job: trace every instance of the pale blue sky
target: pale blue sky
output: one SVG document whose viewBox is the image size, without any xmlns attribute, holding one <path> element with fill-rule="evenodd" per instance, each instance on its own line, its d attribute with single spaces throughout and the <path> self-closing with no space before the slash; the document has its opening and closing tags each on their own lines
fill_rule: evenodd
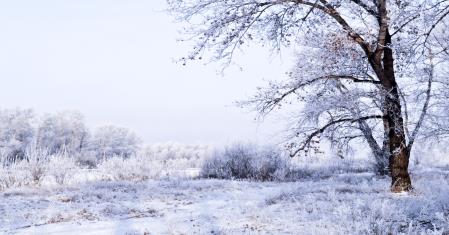
<svg viewBox="0 0 449 235">
<path fill-rule="evenodd" d="M 262 123 L 253 121 L 256 115 L 233 106 L 233 102 L 249 96 L 255 91 L 255 87 L 265 84 L 264 80 L 281 77 L 290 65 L 287 59 L 282 60 L 279 56 L 269 57 L 269 52 L 254 46 L 236 60 L 244 68 L 242 72 L 236 67 L 227 68 L 223 76 L 217 72 L 222 67 L 217 63 L 205 65 L 201 63 L 191 64 L 185 67 L 172 61 L 186 54 L 188 46 L 177 42 L 179 25 L 173 24 L 173 19 L 162 11 L 165 7 L 165 0 L 68 0 L 12 1 L 2 0 L 0 4 L 0 108 L 21 107 L 35 109 L 37 113 L 53 112 L 65 110 L 79 110 L 84 114 L 90 127 L 110 123 L 131 128 L 147 142 L 157 142 L 174 141 L 190 143 L 225 143 L 240 139 L 262 142 L 271 142 L 282 125 L 275 124 L 276 119 Z"/>
</svg>

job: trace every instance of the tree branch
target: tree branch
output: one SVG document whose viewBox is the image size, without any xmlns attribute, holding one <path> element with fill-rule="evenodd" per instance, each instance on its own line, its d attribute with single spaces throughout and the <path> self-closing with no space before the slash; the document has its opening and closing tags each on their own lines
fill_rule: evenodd
<svg viewBox="0 0 449 235">
<path fill-rule="evenodd" d="M 357 122 L 364 120 L 375 119 L 380 119 L 384 117 L 383 115 L 371 115 L 373 116 L 368 116 L 356 118 L 347 118 L 335 120 L 332 120 L 322 127 L 313 132 L 309 135 L 307 137 L 305 141 L 303 141 L 301 145 L 292 153 L 289 155 L 292 157 L 296 156 L 299 152 L 305 150 L 310 144 L 313 138 L 324 132 L 330 127 L 334 125 L 346 122 L 352 123 Z"/>
<path fill-rule="evenodd" d="M 377 11 L 360 0 L 350 0 L 354 3 L 360 6 L 361 7 L 367 12 L 373 16 L 377 18 L 378 17 L 378 13 Z"/>
<path fill-rule="evenodd" d="M 375 80 L 361 79 L 354 76 L 348 75 L 329 75 L 315 78 L 304 82 L 303 83 L 295 84 L 293 87 L 282 93 L 277 97 L 271 97 L 266 98 L 260 102 L 260 108 L 257 108 L 260 114 L 267 114 L 271 112 L 275 107 L 287 97 L 292 94 L 293 94 L 298 90 L 321 80 L 343 80 L 343 79 L 352 81 L 355 83 L 364 83 L 373 84 L 378 85 L 376 84 L 381 84 L 380 81 Z M 251 102 L 255 104 L 255 101 Z"/>
<path fill-rule="evenodd" d="M 422 125 L 424 121 L 424 119 L 427 114 L 428 109 L 431 97 L 432 84 L 434 76 L 434 70 L 433 55 L 430 49 L 429 48 L 430 63 L 429 78 L 426 93 L 426 99 L 423 106 L 419 119 L 414 130 L 413 131 L 409 140 L 409 143 L 407 147 L 407 148 L 410 152 L 412 148 L 416 138 Z"/>
<path fill-rule="evenodd" d="M 425 35 L 426 35 L 426 37 L 424 41 L 424 44 L 426 44 L 428 40 L 429 37 L 438 24 L 442 22 L 443 21 L 445 17 L 449 15 L 449 6 L 446 6 L 443 11 L 447 11 L 443 13 L 430 28 Z"/>
<path fill-rule="evenodd" d="M 415 19 L 419 18 L 419 16 L 421 15 L 417 14 L 400 26 L 399 26 L 397 30 L 391 34 L 391 38 L 392 37 L 398 33 L 406 26 L 410 23 L 414 21 Z"/>
</svg>

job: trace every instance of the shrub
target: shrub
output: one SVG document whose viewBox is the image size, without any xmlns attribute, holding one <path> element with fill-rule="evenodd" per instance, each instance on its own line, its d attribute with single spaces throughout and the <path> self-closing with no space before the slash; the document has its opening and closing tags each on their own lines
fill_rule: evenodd
<svg viewBox="0 0 449 235">
<path fill-rule="evenodd" d="M 28 172 L 24 171 L 24 170 L 17 166 L 17 164 L 13 164 L 8 166 L 3 166 L 0 170 L 0 190 L 4 190 L 5 189 L 14 187 L 18 187 L 30 184 L 30 178 Z"/>
<path fill-rule="evenodd" d="M 144 157 L 138 156 L 133 156 L 126 158 L 116 156 L 104 160 L 97 166 L 98 170 L 102 175 L 103 180 L 122 180 L 137 181 L 141 181 L 158 178 L 162 176 L 162 166 L 155 164 L 149 159 Z"/>
<path fill-rule="evenodd" d="M 212 146 L 206 145 L 191 145 L 175 143 L 167 142 L 169 143 L 158 144 L 154 144 L 146 146 L 139 154 L 145 157 L 150 159 L 157 164 L 158 163 L 163 165 L 168 170 L 185 170 L 189 168 L 201 168 L 204 160 L 210 156 L 212 152 Z"/>
<path fill-rule="evenodd" d="M 18 166 L 23 170 L 29 173 L 31 177 L 31 178 L 36 184 L 40 183 L 46 173 L 48 169 L 49 155 L 47 151 L 43 150 L 33 150 L 30 148 L 26 151 L 24 160 L 18 162 Z"/>
<path fill-rule="evenodd" d="M 42 180 L 46 174 L 48 169 L 48 162 L 49 158 L 45 151 L 39 151 L 35 150 L 27 149 L 24 154 L 24 159 L 11 162 L 12 161 L 7 160 L 6 159 L 7 163 L 2 163 L 2 167 L 0 170 L 0 189 L 24 186 L 24 185 L 39 184 Z"/>
<path fill-rule="evenodd" d="M 47 173 L 48 175 L 53 177 L 56 183 L 57 183 L 61 185 L 67 184 L 72 178 L 75 173 L 75 171 L 79 170 L 76 163 L 74 158 L 64 155 L 54 155 L 49 158 L 48 165 Z"/>
<path fill-rule="evenodd" d="M 79 154 L 75 155 L 76 163 L 82 167 L 87 167 L 85 168 L 91 169 L 96 168 L 99 161 L 95 153 L 90 151 L 86 151 Z"/>
<path fill-rule="evenodd" d="M 302 164 L 291 167 L 285 178 L 285 179 L 289 181 L 293 181 L 303 179 L 324 179 L 329 178 L 336 175 L 347 174 L 354 174 L 361 173 L 374 172 L 373 165 L 372 163 L 364 160 L 355 160 L 337 159 L 333 161 L 327 160 L 322 160 L 319 164 L 315 163 L 307 163 L 307 161 L 302 162 Z"/>
<path fill-rule="evenodd" d="M 24 160 L 19 160 L 2 164 L 0 170 L 0 190 L 8 188 L 18 187 L 30 185 L 39 185 L 48 183 L 67 184 L 80 169 L 75 162 L 75 159 L 65 154 L 48 154 L 49 151 L 29 148 L 25 151 Z"/>
<path fill-rule="evenodd" d="M 223 151 L 218 151 L 204 162 L 201 172 L 201 176 L 207 178 L 232 179 L 248 179 L 265 181 L 272 180 L 283 180 L 289 171 L 289 165 L 287 160 L 277 148 L 258 148 L 252 145 L 235 144 L 225 148 Z"/>
</svg>

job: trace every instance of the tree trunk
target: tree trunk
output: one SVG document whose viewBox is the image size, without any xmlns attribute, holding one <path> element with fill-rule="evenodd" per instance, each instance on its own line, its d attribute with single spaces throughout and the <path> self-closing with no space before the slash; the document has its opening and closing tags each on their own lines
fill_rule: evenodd
<svg viewBox="0 0 449 235">
<path fill-rule="evenodd" d="M 388 159 L 389 153 L 385 151 L 385 146 L 381 148 L 378 144 L 373 136 L 371 128 L 368 125 L 365 120 L 359 120 L 359 126 L 370 148 L 375 159 L 375 168 L 376 174 L 381 176 L 388 175 L 388 167 L 389 157 Z M 384 128 L 385 131 L 388 128 Z M 386 141 L 384 140 L 384 145 Z M 389 138 L 385 138 L 383 139 L 388 139 Z"/>
<path fill-rule="evenodd" d="M 389 162 L 391 154 L 390 150 L 389 131 L 389 122 L 387 118 L 387 112 L 384 108 L 383 113 L 384 117 L 382 120 L 384 129 L 384 133 L 383 137 L 384 137 L 382 144 L 382 153 L 383 155 L 382 162 L 384 169 L 384 175 L 390 175 L 389 172 L 390 174 Z M 385 100 L 382 101 L 385 102 Z M 384 107 L 386 106 L 384 105 L 383 105 Z"/>
<path fill-rule="evenodd" d="M 386 118 L 388 129 L 388 134 L 389 150 L 390 154 L 389 159 L 389 167 L 392 180 L 391 187 L 391 192 L 400 192 L 412 190 L 411 180 L 408 172 L 409 158 L 410 155 L 407 146 L 407 141 L 405 135 L 405 131 L 398 86 L 395 77 L 393 51 L 389 46 L 391 43 L 391 36 L 387 30 L 386 37 L 386 43 L 382 60 L 383 64 L 383 75 L 382 84 L 385 90 L 385 101 L 383 109 L 386 114 Z"/>
<path fill-rule="evenodd" d="M 391 178 L 392 178 L 391 189 L 392 192 L 397 192 L 408 191 L 412 188 L 411 184 L 411 180 L 408 172 L 409 158 L 410 155 L 407 147 L 404 129 L 400 103 L 399 99 L 399 95 L 397 93 L 397 85 L 387 94 L 388 98 L 386 103 L 387 107 L 387 116 L 388 122 L 390 127 L 388 131 L 390 155 L 389 158 L 389 166 Z"/>
<path fill-rule="evenodd" d="M 376 162 L 375 165 L 376 174 L 380 176 L 388 176 L 389 174 L 389 154 L 383 151 L 379 151 L 379 152 L 374 153 Z"/>
</svg>

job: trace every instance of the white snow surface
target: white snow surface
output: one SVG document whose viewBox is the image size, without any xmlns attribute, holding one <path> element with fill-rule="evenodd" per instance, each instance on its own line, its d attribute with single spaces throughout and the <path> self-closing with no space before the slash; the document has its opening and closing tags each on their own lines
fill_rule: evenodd
<svg viewBox="0 0 449 235">
<path fill-rule="evenodd" d="M 379 178 L 370 173 L 354 173 L 305 179 L 295 182 L 258 182 L 204 179 L 160 180 L 149 180 L 140 182 L 120 181 L 109 181 L 89 182 L 67 186 L 26 187 L 9 189 L 0 192 L 0 234 L 60 234 L 64 235 L 93 234 L 230 234 L 419 234 L 447 234 L 449 230 L 449 169 L 415 169 L 412 175 L 415 189 L 412 193 L 394 194 L 389 192 L 389 178 Z"/>
</svg>

